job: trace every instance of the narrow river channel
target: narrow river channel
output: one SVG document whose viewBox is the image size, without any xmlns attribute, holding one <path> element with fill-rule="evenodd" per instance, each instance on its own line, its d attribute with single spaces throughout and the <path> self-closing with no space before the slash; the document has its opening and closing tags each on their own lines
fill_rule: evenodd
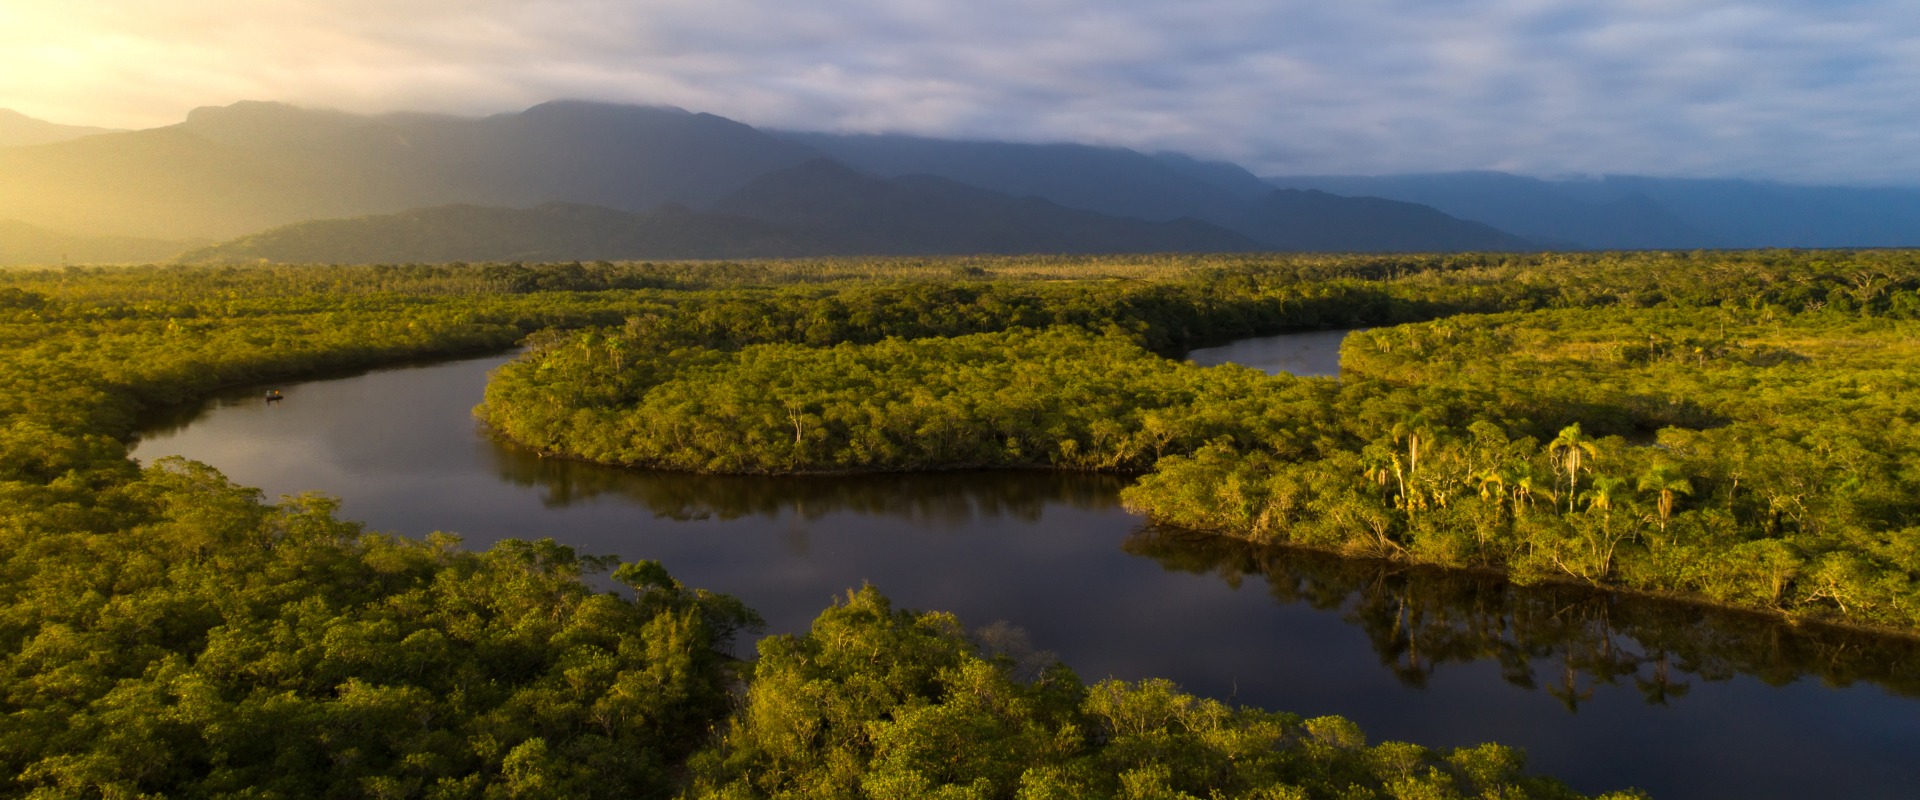
<svg viewBox="0 0 1920 800">
<path fill-rule="evenodd" d="M 968 626 L 1011 625 L 1087 679 L 1169 677 L 1194 693 L 1313 716 L 1336 713 L 1358 721 L 1371 737 L 1449 746 L 1492 740 L 1526 748 L 1532 768 L 1562 777 L 1586 793 L 1638 785 L 1658 798 L 1912 797 L 1920 779 L 1920 647 L 1907 640 L 1802 630 L 1742 615 L 1558 589 L 1515 590 L 1497 581 L 1270 549 L 1151 528 L 1118 506 L 1122 478 L 1038 473 L 974 473 L 852 478 L 721 478 L 635 472 L 539 458 L 485 437 L 469 414 L 500 355 L 278 386 L 287 399 L 267 406 L 258 386 L 232 392 L 149 426 L 134 454 L 144 462 L 175 454 L 207 463 L 269 497 L 314 490 L 340 498 L 343 515 L 377 529 L 416 537 L 435 530 L 459 532 L 475 548 L 506 538 L 551 537 L 589 553 L 661 560 L 683 583 L 738 595 L 767 618 L 770 633 L 803 631 L 816 613 L 850 588 L 872 582 L 902 607 L 953 610 Z M 1191 354 L 1198 364 L 1232 362 L 1309 374 L 1336 374 L 1339 332 L 1251 340 Z"/>
</svg>

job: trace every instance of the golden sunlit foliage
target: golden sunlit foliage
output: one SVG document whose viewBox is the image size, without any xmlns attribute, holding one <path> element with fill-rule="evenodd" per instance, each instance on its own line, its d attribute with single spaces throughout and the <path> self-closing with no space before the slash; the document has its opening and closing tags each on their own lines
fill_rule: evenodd
<svg viewBox="0 0 1920 800">
<path fill-rule="evenodd" d="M 1500 569 L 1523 581 L 1569 580 L 1870 625 L 1920 627 L 1912 420 L 1914 318 L 1920 318 L 1920 273 L 1907 252 L 1666 254 L 1328 261 L 1302 259 L 1157 273 L 1159 279 L 926 284 L 779 292 L 682 304 L 678 313 L 548 340 L 496 375 L 481 415 L 507 436 L 550 452 L 601 461 L 697 471 L 770 473 L 994 467 L 1042 467 L 1146 473 L 1125 495 L 1130 506 L 1161 521 L 1255 539 L 1452 566 Z M 1203 369 L 1155 358 L 1242 333 L 1423 319 L 1436 321 L 1370 330 L 1349 340 L 1344 381 L 1264 378 L 1234 367 Z"/>
<path fill-rule="evenodd" d="M 893 611 L 870 590 L 825 613 L 810 635 L 767 639 L 755 664 L 734 664 L 715 650 L 758 619 L 733 599 L 678 585 L 657 562 L 616 565 L 551 542 L 506 541 L 483 553 L 466 553 L 447 535 L 414 541 L 367 532 L 335 515 L 333 502 L 311 494 L 270 503 L 204 465 L 170 459 L 140 466 L 125 456 L 140 415 L 227 386 L 507 347 L 542 328 L 592 330 L 534 337 L 533 353 L 553 355 L 618 333 L 644 345 L 602 376 L 693 364 L 751 364 L 741 380 L 847 357 L 939 375 L 957 351 L 1013 366 L 1068 349 L 1103 354 L 1099 371 L 1061 359 L 1035 379 L 1142 385 L 1179 407 L 1195 374 L 1236 393 L 1267 381 L 1244 370 L 1209 371 L 1160 360 L 1153 353 L 1282 328 L 1389 322 L 1525 301 L 1521 284 L 1423 278 L 1488 268 L 1474 261 L 1063 262 L 1037 261 L 420 267 L 79 269 L 0 272 L 0 768 L 0 796 L 436 797 L 509 798 L 820 795 L 1018 797 L 1574 797 L 1560 784 L 1523 774 L 1521 754 L 1494 744 L 1442 752 L 1393 741 L 1370 746 L 1352 722 L 1239 709 L 1179 693 L 1163 681 L 1086 686 L 1055 663 L 1027 664 L 962 637 L 950 616 Z M 617 592 L 596 591 L 582 576 L 611 568 Z M 984 391 L 983 376 L 954 376 L 956 394 Z M 1112 409 L 1152 395 L 1101 397 Z"/>
</svg>

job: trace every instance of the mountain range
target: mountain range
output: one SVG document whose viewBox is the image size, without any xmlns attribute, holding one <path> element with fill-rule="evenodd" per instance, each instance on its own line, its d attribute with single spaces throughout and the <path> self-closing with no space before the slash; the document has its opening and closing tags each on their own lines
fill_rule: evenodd
<svg viewBox="0 0 1920 800">
<path fill-rule="evenodd" d="M 459 204 L 430 207 L 389 214 L 296 223 L 189 251 L 177 259 L 189 263 L 429 263 L 507 261 L 538 262 L 643 259 L 734 259 L 813 254 L 824 248 L 762 221 L 695 212 L 677 204 L 666 204 L 648 212 L 629 212 L 598 206 L 552 202 L 524 210 Z"/>
<path fill-rule="evenodd" d="M 675 109 L 562 102 L 480 119 L 418 114 L 363 116 L 258 102 L 195 110 L 179 125 L 0 150 L 0 217 L 71 232 L 177 238 L 229 238 L 296 221 L 388 213 L 452 203 L 523 207 L 557 200 L 640 211 L 671 201 L 702 206 L 765 172 L 813 159 L 812 151 L 727 119 Z"/>
<path fill-rule="evenodd" d="M 359 115 L 256 102 L 197 109 L 178 125 L 135 131 L 77 128 L 0 113 L 0 221 L 0 263 L 45 262 L 57 252 L 74 261 L 165 258 L 192 249 L 192 260 L 402 261 L 732 258 L 811 255 L 1204 251 L 1403 251 L 1909 245 L 1920 230 L 1920 191 L 1625 177 L 1549 181 L 1495 173 L 1382 176 L 1258 176 L 1231 163 L 1070 143 L 1026 144 L 777 131 L 674 108 L 556 100 L 520 112 L 473 118 L 413 113 Z"/>
<path fill-rule="evenodd" d="M 193 241 L 164 240 L 138 237 L 73 235 L 49 230 L 19 222 L 0 220 L 0 265 L 50 265 L 116 263 L 150 263 L 171 260 L 185 249 L 200 244 Z"/>
<path fill-rule="evenodd" d="M 569 203 L 549 203 L 528 209 L 449 205 L 385 215 L 296 223 L 190 252 L 180 260 L 192 262 L 316 262 L 321 263 L 624 259 L 712 259 L 796 256 L 1245 251 L 1259 249 L 1259 243 L 1217 227 L 1190 221 L 1156 223 L 1070 209 L 1036 198 L 1018 199 L 934 177 L 876 179 L 823 159 L 762 175 L 700 213 L 672 203 L 642 213 Z"/>
<path fill-rule="evenodd" d="M 35 119 L 12 110 L 0 109 L 0 147 L 7 147 L 43 144 L 66 141 L 96 134 L 116 132 L 112 129 L 58 124 Z"/>
<path fill-rule="evenodd" d="M 725 258 L 867 255 L 1012 254 L 1031 253 L 1248 252 L 1276 249 L 1276 241 L 1298 250 L 1520 249 L 1529 243 L 1482 225 L 1455 220 L 1426 207 L 1374 198 L 1341 198 L 1322 193 L 1279 190 L 1245 206 L 1238 225 L 1256 236 L 1192 218 L 1152 221 L 1071 208 L 1035 196 L 1019 197 L 924 174 L 879 179 L 824 158 L 764 174 L 698 212 L 674 203 L 641 213 L 568 203 L 548 203 L 528 210 L 451 205 L 390 214 L 290 224 L 188 253 L 181 260 L 197 262 L 316 262 L 529 260 Z"/>
<path fill-rule="evenodd" d="M 1920 247 L 1920 189 L 1896 187 L 1799 186 L 1751 180 L 1661 178 L 1629 176 L 1549 180 L 1487 171 L 1386 176 L 1277 176 L 1266 179 L 1273 186 L 1382 197 L 1427 205 L 1453 216 L 1480 221 L 1549 246 L 1605 249 Z"/>
</svg>

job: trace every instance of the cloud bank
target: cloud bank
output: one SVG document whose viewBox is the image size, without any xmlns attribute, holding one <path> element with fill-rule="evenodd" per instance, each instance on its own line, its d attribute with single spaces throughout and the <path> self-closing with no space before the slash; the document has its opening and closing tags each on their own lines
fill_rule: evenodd
<svg viewBox="0 0 1920 800">
<path fill-rule="evenodd" d="M 192 107 L 256 98 L 359 111 L 415 109 L 471 114 L 505 111 L 560 97 L 680 105 L 765 127 L 1034 141 L 1080 141 L 1232 159 L 1262 173 L 1373 173 L 1489 169 L 1540 175 L 1619 173 L 1773 178 L 1801 182 L 1920 183 L 1920 21 L 1920 6 L 1893 0 L 1801 2 L 1470 0 L 819 0 L 103 0 L 89 3 L 11 3 L 0 7 L 0 105 L 59 122 L 141 127 L 176 122 Z"/>
</svg>

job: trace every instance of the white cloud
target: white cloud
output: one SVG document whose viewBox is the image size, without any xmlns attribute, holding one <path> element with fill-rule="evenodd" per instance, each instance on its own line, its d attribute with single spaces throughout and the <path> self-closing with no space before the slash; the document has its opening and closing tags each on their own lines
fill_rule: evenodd
<svg viewBox="0 0 1920 800">
<path fill-rule="evenodd" d="M 261 98 L 362 111 L 408 109 L 490 114 L 558 97 L 675 104 L 764 126 L 1043 141 L 1086 141 L 1235 159 L 1271 172 L 1386 172 L 1493 168 L 1540 174 L 1619 172 L 1670 175 L 1741 175 L 1812 181 L 1920 182 L 1913 97 L 1920 96 L 1920 9 L 1892 0 L 1825 2 L 1433 0 L 1185 0 L 1175 3 L 1134 0 L 660 0 L 105 0 L 93 3 L 0 3 L 0 106 L 63 122 L 139 126 L 176 121 L 192 106 Z"/>
</svg>

